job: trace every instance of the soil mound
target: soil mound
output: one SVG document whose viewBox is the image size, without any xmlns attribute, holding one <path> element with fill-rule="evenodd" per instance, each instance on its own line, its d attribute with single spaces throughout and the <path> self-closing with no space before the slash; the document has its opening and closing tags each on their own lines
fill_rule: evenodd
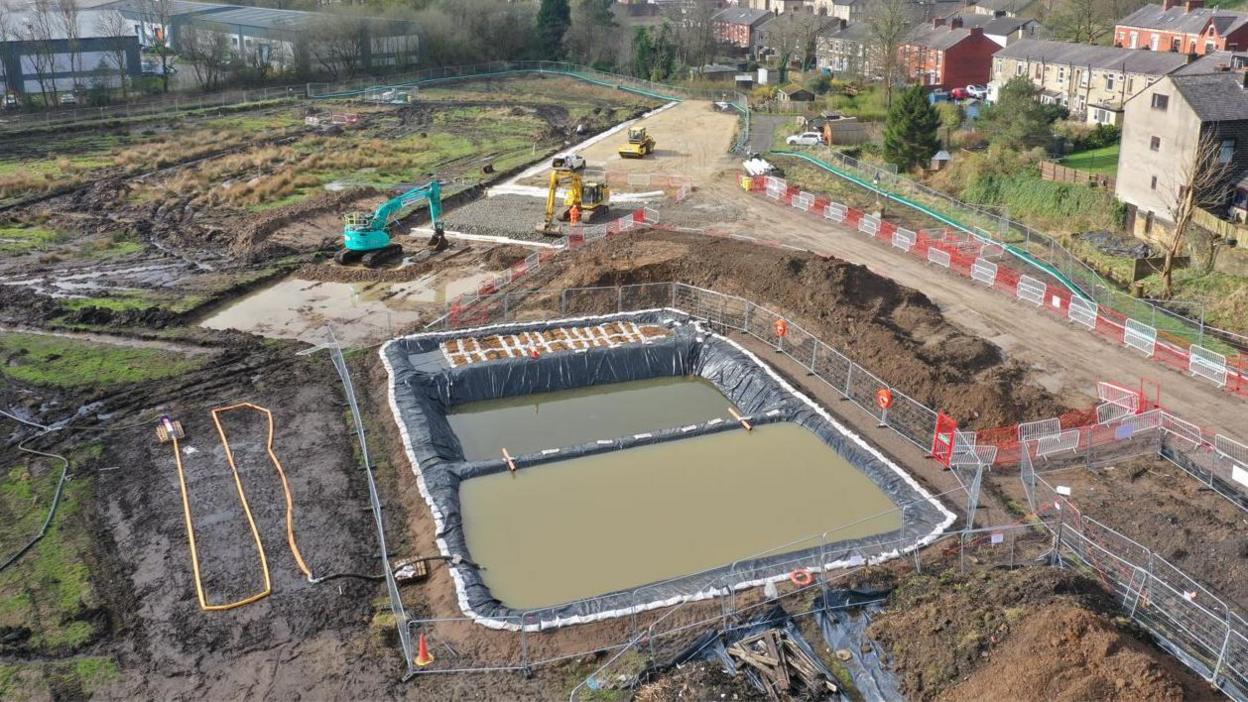
<svg viewBox="0 0 1248 702">
<path fill-rule="evenodd" d="M 1095 582 L 1073 572 L 1044 567 L 1031 567 L 1011 571 L 995 570 L 966 575 L 911 576 L 891 595 L 887 612 L 873 623 L 868 634 L 890 652 L 904 692 L 913 699 L 972 700 L 1173 700 L 1202 697 L 1210 689 L 1167 655 L 1139 637 L 1135 630 L 1122 627 L 1109 618 L 1115 606 Z"/>
<path fill-rule="evenodd" d="M 1027 417 L 1058 415 L 1065 408 L 1047 392 L 1026 382 L 1027 369 L 1004 358 L 997 346 L 962 331 L 945 320 L 939 308 L 920 292 L 900 285 L 861 266 L 809 253 L 766 248 L 745 242 L 674 233 L 647 233 L 612 239 L 581 250 L 551 285 L 556 288 L 658 282 L 675 280 L 741 296 L 780 309 L 876 375 L 897 386 L 918 401 L 951 414 L 965 426 L 980 428 L 1011 424 Z"/>
</svg>

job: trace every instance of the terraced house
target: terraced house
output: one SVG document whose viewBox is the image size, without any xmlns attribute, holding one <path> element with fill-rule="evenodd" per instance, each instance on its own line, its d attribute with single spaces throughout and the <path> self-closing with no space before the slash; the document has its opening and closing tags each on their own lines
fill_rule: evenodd
<svg viewBox="0 0 1248 702">
<path fill-rule="evenodd" d="M 1120 124 L 1122 120 L 1123 106 L 1128 99 L 1164 76 L 1187 64 L 1190 59 L 1185 54 L 1089 45 L 1030 39 L 1017 41 L 993 55 L 990 91 L 992 96 L 1011 79 L 1020 76 L 1028 78 L 1041 92 L 1041 101 L 1066 106 L 1073 116 L 1093 123 Z"/>
<path fill-rule="evenodd" d="M 1002 47 L 986 36 L 983 27 L 964 27 L 962 17 L 955 17 L 949 20 L 937 18 L 916 28 L 899 47 L 898 58 L 903 74 L 911 81 L 927 87 L 947 89 L 987 83 L 991 72 L 993 54 Z"/>
<path fill-rule="evenodd" d="M 1202 55 L 1217 50 L 1234 50 L 1238 48 L 1248 48 L 1248 14 L 1214 8 L 1205 8 L 1203 0 L 1165 0 L 1162 5 L 1145 5 L 1118 22 L 1114 35 L 1114 46 L 1126 48 L 1147 48 L 1153 51 L 1164 51 Z"/>
</svg>

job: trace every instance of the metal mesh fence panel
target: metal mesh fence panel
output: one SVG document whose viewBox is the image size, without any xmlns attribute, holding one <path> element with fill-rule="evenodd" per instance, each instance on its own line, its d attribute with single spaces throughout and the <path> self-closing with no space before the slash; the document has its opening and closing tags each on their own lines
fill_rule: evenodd
<svg viewBox="0 0 1248 702">
<path fill-rule="evenodd" d="M 622 286 L 619 297 L 619 311 L 634 311 L 650 309 L 668 308 L 673 306 L 673 285 L 669 283 L 656 283 L 652 284 L 638 284 Z"/>
<path fill-rule="evenodd" d="M 618 311 L 620 303 L 620 289 L 615 287 L 594 287 L 592 288 L 583 288 L 565 289 L 562 293 L 560 309 L 560 313 L 565 316 L 577 316 L 610 314 Z"/>
<path fill-rule="evenodd" d="M 850 368 L 854 364 L 842 354 L 821 342 L 816 346 L 814 371 L 815 375 L 841 393 L 844 397 L 848 398 L 848 385 Z"/>
<path fill-rule="evenodd" d="M 887 424 L 896 431 L 925 451 L 930 450 L 934 442 L 937 413 L 902 393 L 893 390 L 894 404 L 888 411 Z"/>
<path fill-rule="evenodd" d="M 872 374 L 858 366 L 853 366 L 849 372 L 848 393 L 849 399 L 873 416 L 877 421 L 882 419 L 883 411 L 876 403 L 877 393 L 883 389 L 888 389 L 888 385 Z"/>
</svg>

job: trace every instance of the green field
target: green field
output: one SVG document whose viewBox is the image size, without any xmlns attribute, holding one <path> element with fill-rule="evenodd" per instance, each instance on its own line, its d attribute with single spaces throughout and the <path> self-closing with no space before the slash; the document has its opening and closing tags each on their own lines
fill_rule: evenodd
<svg viewBox="0 0 1248 702">
<path fill-rule="evenodd" d="M 1062 165 L 1079 170 L 1111 176 L 1115 176 L 1117 172 L 1120 145 L 1115 144 L 1110 146 L 1070 154 L 1061 161 Z"/>
<path fill-rule="evenodd" d="M 31 385 L 74 389 L 127 384 L 175 376 L 197 368 L 202 363 L 200 359 L 168 351 L 146 348 L 134 348 L 47 335 L 19 333 L 0 333 L 0 375 Z"/>
</svg>

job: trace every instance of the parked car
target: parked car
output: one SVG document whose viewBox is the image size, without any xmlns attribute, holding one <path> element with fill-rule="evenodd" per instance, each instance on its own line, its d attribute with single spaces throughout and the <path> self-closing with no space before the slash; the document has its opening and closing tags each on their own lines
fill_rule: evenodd
<svg viewBox="0 0 1248 702">
<path fill-rule="evenodd" d="M 952 100 L 965 100 L 971 98 L 967 87 L 957 87 L 950 90 L 949 95 Z"/>
<path fill-rule="evenodd" d="M 935 104 L 949 101 L 950 95 L 948 91 L 937 88 L 928 93 L 928 99 L 930 104 Z"/>
<path fill-rule="evenodd" d="M 822 143 L 822 134 L 818 132 L 802 132 L 804 133 L 789 136 L 786 140 L 786 144 L 791 145 L 814 146 Z"/>
<path fill-rule="evenodd" d="M 78 99 L 75 93 L 71 92 L 64 92 L 59 94 L 59 105 L 78 105 Z"/>
<path fill-rule="evenodd" d="M 988 96 L 988 89 L 986 85 L 973 84 L 966 86 L 966 90 L 970 97 L 976 99 L 985 100 Z"/>
</svg>

